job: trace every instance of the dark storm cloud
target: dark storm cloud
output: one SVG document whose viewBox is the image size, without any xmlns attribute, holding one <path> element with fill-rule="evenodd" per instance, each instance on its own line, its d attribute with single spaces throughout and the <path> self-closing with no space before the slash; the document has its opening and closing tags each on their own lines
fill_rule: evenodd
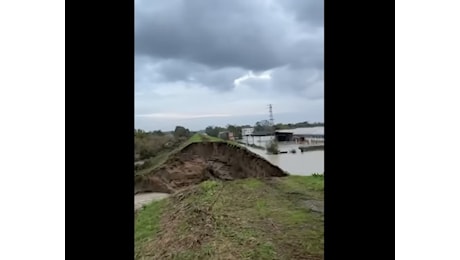
<svg viewBox="0 0 460 260">
<path fill-rule="evenodd" d="M 136 61 L 136 81 L 141 82 L 155 82 L 159 83 L 170 82 L 174 82 L 193 83 L 219 90 L 229 90 L 233 88 L 233 81 L 242 75 L 246 72 L 244 69 L 235 67 L 228 67 L 216 69 L 197 63 L 176 59 L 150 59 L 145 57 Z"/>
<path fill-rule="evenodd" d="M 321 15 L 317 13 L 318 5 L 311 1 L 285 1 L 241 0 L 207 0 L 182 1 L 178 0 L 168 1 L 151 1 L 145 0 L 136 2 L 136 23 L 135 36 L 136 54 L 160 58 L 185 60 L 206 65 L 213 68 L 238 67 L 250 70 L 265 70 L 289 64 L 297 64 L 301 66 L 321 66 L 323 44 Z M 307 10 L 306 15 L 301 15 L 299 10 Z M 297 22 L 298 18 L 304 22 Z"/>
</svg>

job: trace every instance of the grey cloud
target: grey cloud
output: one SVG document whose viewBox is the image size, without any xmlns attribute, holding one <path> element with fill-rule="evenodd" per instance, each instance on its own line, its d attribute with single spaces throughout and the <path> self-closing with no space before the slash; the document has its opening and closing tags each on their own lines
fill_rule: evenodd
<svg viewBox="0 0 460 260">
<path fill-rule="evenodd" d="M 319 99 L 324 97 L 324 75 L 323 70 L 312 68 L 297 68 L 289 66 L 285 66 L 271 70 L 271 80 L 266 80 L 255 78 L 245 80 L 243 84 L 258 90 L 264 92 L 264 95 L 268 95 L 272 96 L 276 95 L 304 97 L 308 99 Z"/>
<path fill-rule="evenodd" d="M 210 86 L 219 90 L 231 90 L 234 86 L 234 80 L 241 76 L 245 71 L 239 68 L 225 68 L 223 69 L 215 70 L 207 72 L 201 73 L 192 74 L 194 78 L 206 86 Z"/>
<path fill-rule="evenodd" d="M 323 26 L 324 22 L 324 0 L 283 0 L 283 6 L 287 12 L 292 12 L 298 20 L 307 24 L 319 26 Z"/>
<path fill-rule="evenodd" d="M 309 88 L 318 82 L 323 81 L 324 75 L 323 70 L 319 69 L 309 68 L 292 68 L 288 66 L 273 71 L 272 76 L 274 85 L 281 86 L 286 89 L 290 89 L 294 91 L 300 91 L 305 90 Z"/>
<path fill-rule="evenodd" d="M 135 73 L 136 113 L 140 114 L 188 112 L 184 103 L 195 105 L 197 111 L 205 111 L 214 109 L 215 103 L 208 104 L 200 99 L 204 96 L 219 97 L 219 102 L 238 102 L 242 104 L 251 104 L 255 101 L 271 102 L 275 99 L 305 113 L 297 116 L 299 121 L 307 120 L 314 121 L 315 117 L 322 118 L 322 110 L 324 77 L 323 44 L 324 40 L 323 25 L 323 0 L 155 0 L 135 0 Z M 245 75 L 251 70 L 255 75 L 271 70 L 271 79 L 251 78 L 243 81 L 244 87 L 234 89 L 234 80 Z M 155 120 L 151 118 L 137 118 L 136 124 L 149 124 Z M 183 96 L 197 93 L 198 102 Z M 208 90 L 219 91 L 214 96 Z M 247 93 L 255 93 L 253 97 Z"/>
<path fill-rule="evenodd" d="M 221 91 L 231 90 L 234 86 L 233 84 L 234 80 L 247 72 L 247 71 L 240 68 L 230 67 L 216 69 L 197 63 L 175 59 L 163 59 L 165 60 L 143 58 L 137 61 L 136 80 L 139 82 L 155 82 L 159 83 L 164 82 L 176 82 L 193 83 Z"/>
<path fill-rule="evenodd" d="M 311 24 L 304 25 L 297 23 L 286 10 L 295 11 L 297 3 L 301 5 L 302 1 L 291 1 L 290 5 L 279 5 L 283 1 L 243 0 L 235 0 L 231 1 L 221 0 L 208 1 L 204 0 L 184 1 L 146 1 L 137 1 L 136 6 L 135 46 L 136 44 L 136 54 L 162 58 L 182 59 L 207 65 L 215 68 L 232 67 L 238 67 L 254 70 L 264 70 L 292 63 L 305 63 L 304 57 L 315 56 L 322 49 L 323 43 L 322 37 L 307 38 L 300 35 L 309 33 L 314 34 L 317 29 L 317 17 L 313 17 Z"/>
</svg>

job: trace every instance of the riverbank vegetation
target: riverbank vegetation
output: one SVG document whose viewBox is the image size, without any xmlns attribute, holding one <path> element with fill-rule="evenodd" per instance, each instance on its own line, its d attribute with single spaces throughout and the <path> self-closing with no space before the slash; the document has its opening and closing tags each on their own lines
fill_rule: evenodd
<svg viewBox="0 0 460 260">
<path fill-rule="evenodd" d="M 181 126 L 177 126 L 174 131 L 168 132 L 163 132 L 159 130 L 147 132 L 139 129 L 136 129 L 134 133 L 134 159 L 138 162 L 135 166 L 135 171 L 139 171 L 153 166 L 158 164 L 166 158 L 167 158 L 168 154 L 176 149 L 186 142 L 194 133 Z"/>
<path fill-rule="evenodd" d="M 268 153 L 275 154 L 279 154 L 280 152 L 278 147 L 278 143 L 274 140 L 271 140 L 271 141 L 267 143 L 266 149 Z"/>
</svg>

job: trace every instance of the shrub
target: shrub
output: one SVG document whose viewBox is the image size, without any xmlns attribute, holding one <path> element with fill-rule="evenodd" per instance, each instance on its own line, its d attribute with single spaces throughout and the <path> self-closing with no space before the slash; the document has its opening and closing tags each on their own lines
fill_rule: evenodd
<svg viewBox="0 0 460 260">
<path fill-rule="evenodd" d="M 268 152 L 273 154 L 277 154 L 279 153 L 278 144 L 277 142 L 273 140 L 273 141 L 268 142 L 266 148 Z"/>
</svg>

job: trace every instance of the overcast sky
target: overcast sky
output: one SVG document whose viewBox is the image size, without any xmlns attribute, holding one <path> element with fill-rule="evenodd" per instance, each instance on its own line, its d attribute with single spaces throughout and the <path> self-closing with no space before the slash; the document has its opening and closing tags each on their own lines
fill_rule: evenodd
<svg viewBox="0 0 460 260">
<path fill-rule="evenodd" d="M 193 130 L 204 129 L 207 125 L 246 124 L 253 124 L 257 121 L 268 119 L 268 104 L 272 104 L 275 123 L 284 123 L 305 121 L 316 122 L 323 122 L 324 87 L 323 55 L 324 29 L 322 0 L 139 0 L 135 0 L 135 127 L 147 130 L 173 130 L 176 125 L 182 125 Z"/>
</svg>

